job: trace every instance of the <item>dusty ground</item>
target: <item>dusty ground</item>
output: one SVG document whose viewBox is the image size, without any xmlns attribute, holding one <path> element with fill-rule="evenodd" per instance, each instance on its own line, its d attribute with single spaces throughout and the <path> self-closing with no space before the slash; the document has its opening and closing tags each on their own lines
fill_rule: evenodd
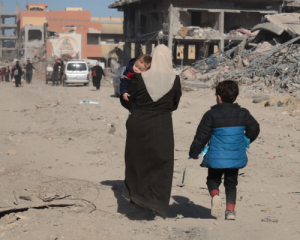
<svg viewBox="0 0 300 240">
<path fill-rule="evenodd" d="M 176 151 L 173 187 L 168 218 L 161 222 L 149 221 L 148 212 L 136 213 L 121 195 L 122 181 L 124 177 L 124 151 L 126 131 L 125 124 L 128 112 L 120 106 L 118 99 L 112 96 L 113 90 L 109 84 L 104 84 L 99 92 L 90 87 L 53 87 L 45 84 L 42 79 L 34 79 L 31 85 L 23 84 L 22 88 L 15 88 L 13 83 L 0 82 L 0 213 L 0 239 L 12 240 L 19 239 L 39 239 L 43 240 L 80 239 L 179 239 L 270 239 L 275 240 L 300 238 L 299 218 L 300 214 L 300 175 L 299 171 L 300 125 L 299 112 L 289 106 L 277 107 L 265 107 L 261 104 L 252 103 L 252 93 L 242 93 L 237 102 L 250 110 L 261 126 L 261 133 L 259 139 L 251 145 L 248 166 L 241 172 L 238 189 L 237 218 L 235 222 L 226 221 L 222 218 L 217 220 L 210 216 L 210 199 L 205 184 L 206 170 L 199 167 L 200 160 L 187 160 L 187 153 L 199 122 L 203 114 L 215 101 L 214 93 L 209 90 L 185 91 L 178 110 L 173 114 Z M 80 100 L 98 101 L 101 105 L 80 105 Z M 181 186 L 184 169 L 187 169 L 185 186 Z M 220 192 L 224 202 L 224 187 Z M 290 97 L 277 95 L 276 99 Z M 180 214 L 182 219 L 175 219 Z M 295 104 L 296 100 L 291 97 Z"/>
</svg>

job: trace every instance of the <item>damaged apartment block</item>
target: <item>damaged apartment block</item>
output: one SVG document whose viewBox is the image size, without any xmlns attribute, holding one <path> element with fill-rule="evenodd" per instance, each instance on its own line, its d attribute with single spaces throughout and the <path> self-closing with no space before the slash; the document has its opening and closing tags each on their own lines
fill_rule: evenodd
<svg viewBox="0 0 300 240">
<path fill-rule="evenodd" d="M 197 59 L 208 56 L 218 51 L 222 51 L 228 45 L 235 46 L 242 42 L 246 37 L 255 34 L 250 31 L 255 25 L 259 24 L 265 15 L 274 14 L 282 12 L 283 1 L 269 0 L 120 0 L 112 3 L 109 7 L 117 9 L 124 12 L 124 32 L 125 46 L 124 50 L 125 54 L 125 61 L 128 61 L 130 57 L 136 57 L 142 52 L 150 54 L 155 45 L 163 43 L 167 45 L 173 53 L 173 60 L 175 64 L 189 65 Z"/>
<path fill-rule="evenodd" d="M 16 13 L 5 13 L 5 9 L 3 3 L 1 3 L 0 18 L 0 57 L 4 57 L 7 58 L 12 59 L 17 56 L 17 43 L 16 45 L 17 39 L 17 14 L 19 11 L 19 7 L 17 3 L 16 8 Z"/>
<path fill-rule="evenodd" d="M 39 58 L 43 56 L 42 50 L 45 45 L 45 40 L 44 27 L 27 25 L 20 30 L 19 39 L 19 56 L 21 56 L 25 59 Z"/>
</svg>

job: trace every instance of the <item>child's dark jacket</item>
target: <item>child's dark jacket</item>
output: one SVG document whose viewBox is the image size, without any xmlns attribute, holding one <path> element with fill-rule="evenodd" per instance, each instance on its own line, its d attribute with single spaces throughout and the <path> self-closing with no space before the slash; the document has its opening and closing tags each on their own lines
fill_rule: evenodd
<svg viewBox="0 0 300 240">
<path fill-rule="evenodd" d="M 133 77 L 135 74 L 133 67 L 137 59 L 135 58 L 130 60 L 128 66 L 127 65 L 126 69 L 123 74 L 125 76 L 120 79 L 120 93 L 121 97 L 124 93 L 128 93 L 129 91 L 130 81 Z"/>
<path fill-rule="evenodd" d="M 246 153 L 244 135 L 250 139 L 252 143 L 257 137 L 260 131 L 259 125 L 247 109 L 241 107 L 237 104 L 218 104 L 210 108 L 212 109 L 205 113 L 199 125 L 193 142 L 190 148 L 189 154 L 191 158 L 198 158 L 198 155 L 209 141 L 209 149 L 201 166 L 205 167 L 218 169 L 231 168 L 242 168 L 246 166 L 248 161 Z"/>
</svg>

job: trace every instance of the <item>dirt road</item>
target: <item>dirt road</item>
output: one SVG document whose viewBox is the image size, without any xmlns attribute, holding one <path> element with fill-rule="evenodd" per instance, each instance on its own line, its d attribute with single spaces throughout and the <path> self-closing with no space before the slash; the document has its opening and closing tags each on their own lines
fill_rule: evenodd
<svg viewBox="0 0 300 240">
<path fill-rule="evenodd" d="M 168 218 L 164 221 L 149 221 L 149 213 L 135 212 L 121 195 L 122 183 L 124 176 L 124 149 L 126 137 L 125 123 L 129 113 L 119 104 L 119 99 L 112 96 L 113 88 L 107 83 L 98 92 L 91 87 L 54 87 L 47 85 L 41 80 L 34 79 L 32 84 L 17 88 L 11 83 L 0 82 L 0 239 L 10 240 L 21 239 L 25 240 L 100 239 L 152 239 L 269 239 L 276 240 L 300 238 L 299 218 L 300 214 L 300 151 L 300 119 L 297 111 L 292 111 L 288 106 L 278 107 L 265 107 L 261 104 L 253 104 L 250 93 L 242 93 L 237 101 L 241 105 L 248 108 L 261 125 L 261 133 L 256 142 L 251 145 L 248 166 L 240 172 L 238 191 L 237 214 L 237 221 L 226 221 L 222 218 L 217 220 L 210 216 L 210 198 L 205 184 L 206 170 L 199 167 L 200 160 L 188 160 L 188 150 L 201 117 L 215 102 L 214 93 L 210 90 L 185 91 L 178 109 L 173 115 L 175 138 L 175 165 L 173 186 Z M 82 100 L 98 101 L 99 105 L 78 104 Z M 225 204 L 224 186 L 221 186 L 221 195 Z M 185 187 L 181 182 L 186 168 Z"/>
</svg>

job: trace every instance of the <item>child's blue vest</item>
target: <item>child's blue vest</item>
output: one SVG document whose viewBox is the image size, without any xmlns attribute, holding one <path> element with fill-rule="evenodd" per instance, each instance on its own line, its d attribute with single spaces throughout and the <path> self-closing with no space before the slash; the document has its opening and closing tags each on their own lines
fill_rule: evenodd
<svg viewBox="0 0 300 240">
<path fill-rule="evenodd" d="M 243 126 L 237 126 L 235 127 L 228 127 L 214 128 L 210 141 L 209 145 L 209 149 L 207 153 L 204 158 L 204 160 L 201 165 L 203 167 L 219 169 L 231 168 L 244 168 L 247 164 L 248 160 L 246 152 L 245 145 L 244 135 L 245 127 Z"/>
</svg>

